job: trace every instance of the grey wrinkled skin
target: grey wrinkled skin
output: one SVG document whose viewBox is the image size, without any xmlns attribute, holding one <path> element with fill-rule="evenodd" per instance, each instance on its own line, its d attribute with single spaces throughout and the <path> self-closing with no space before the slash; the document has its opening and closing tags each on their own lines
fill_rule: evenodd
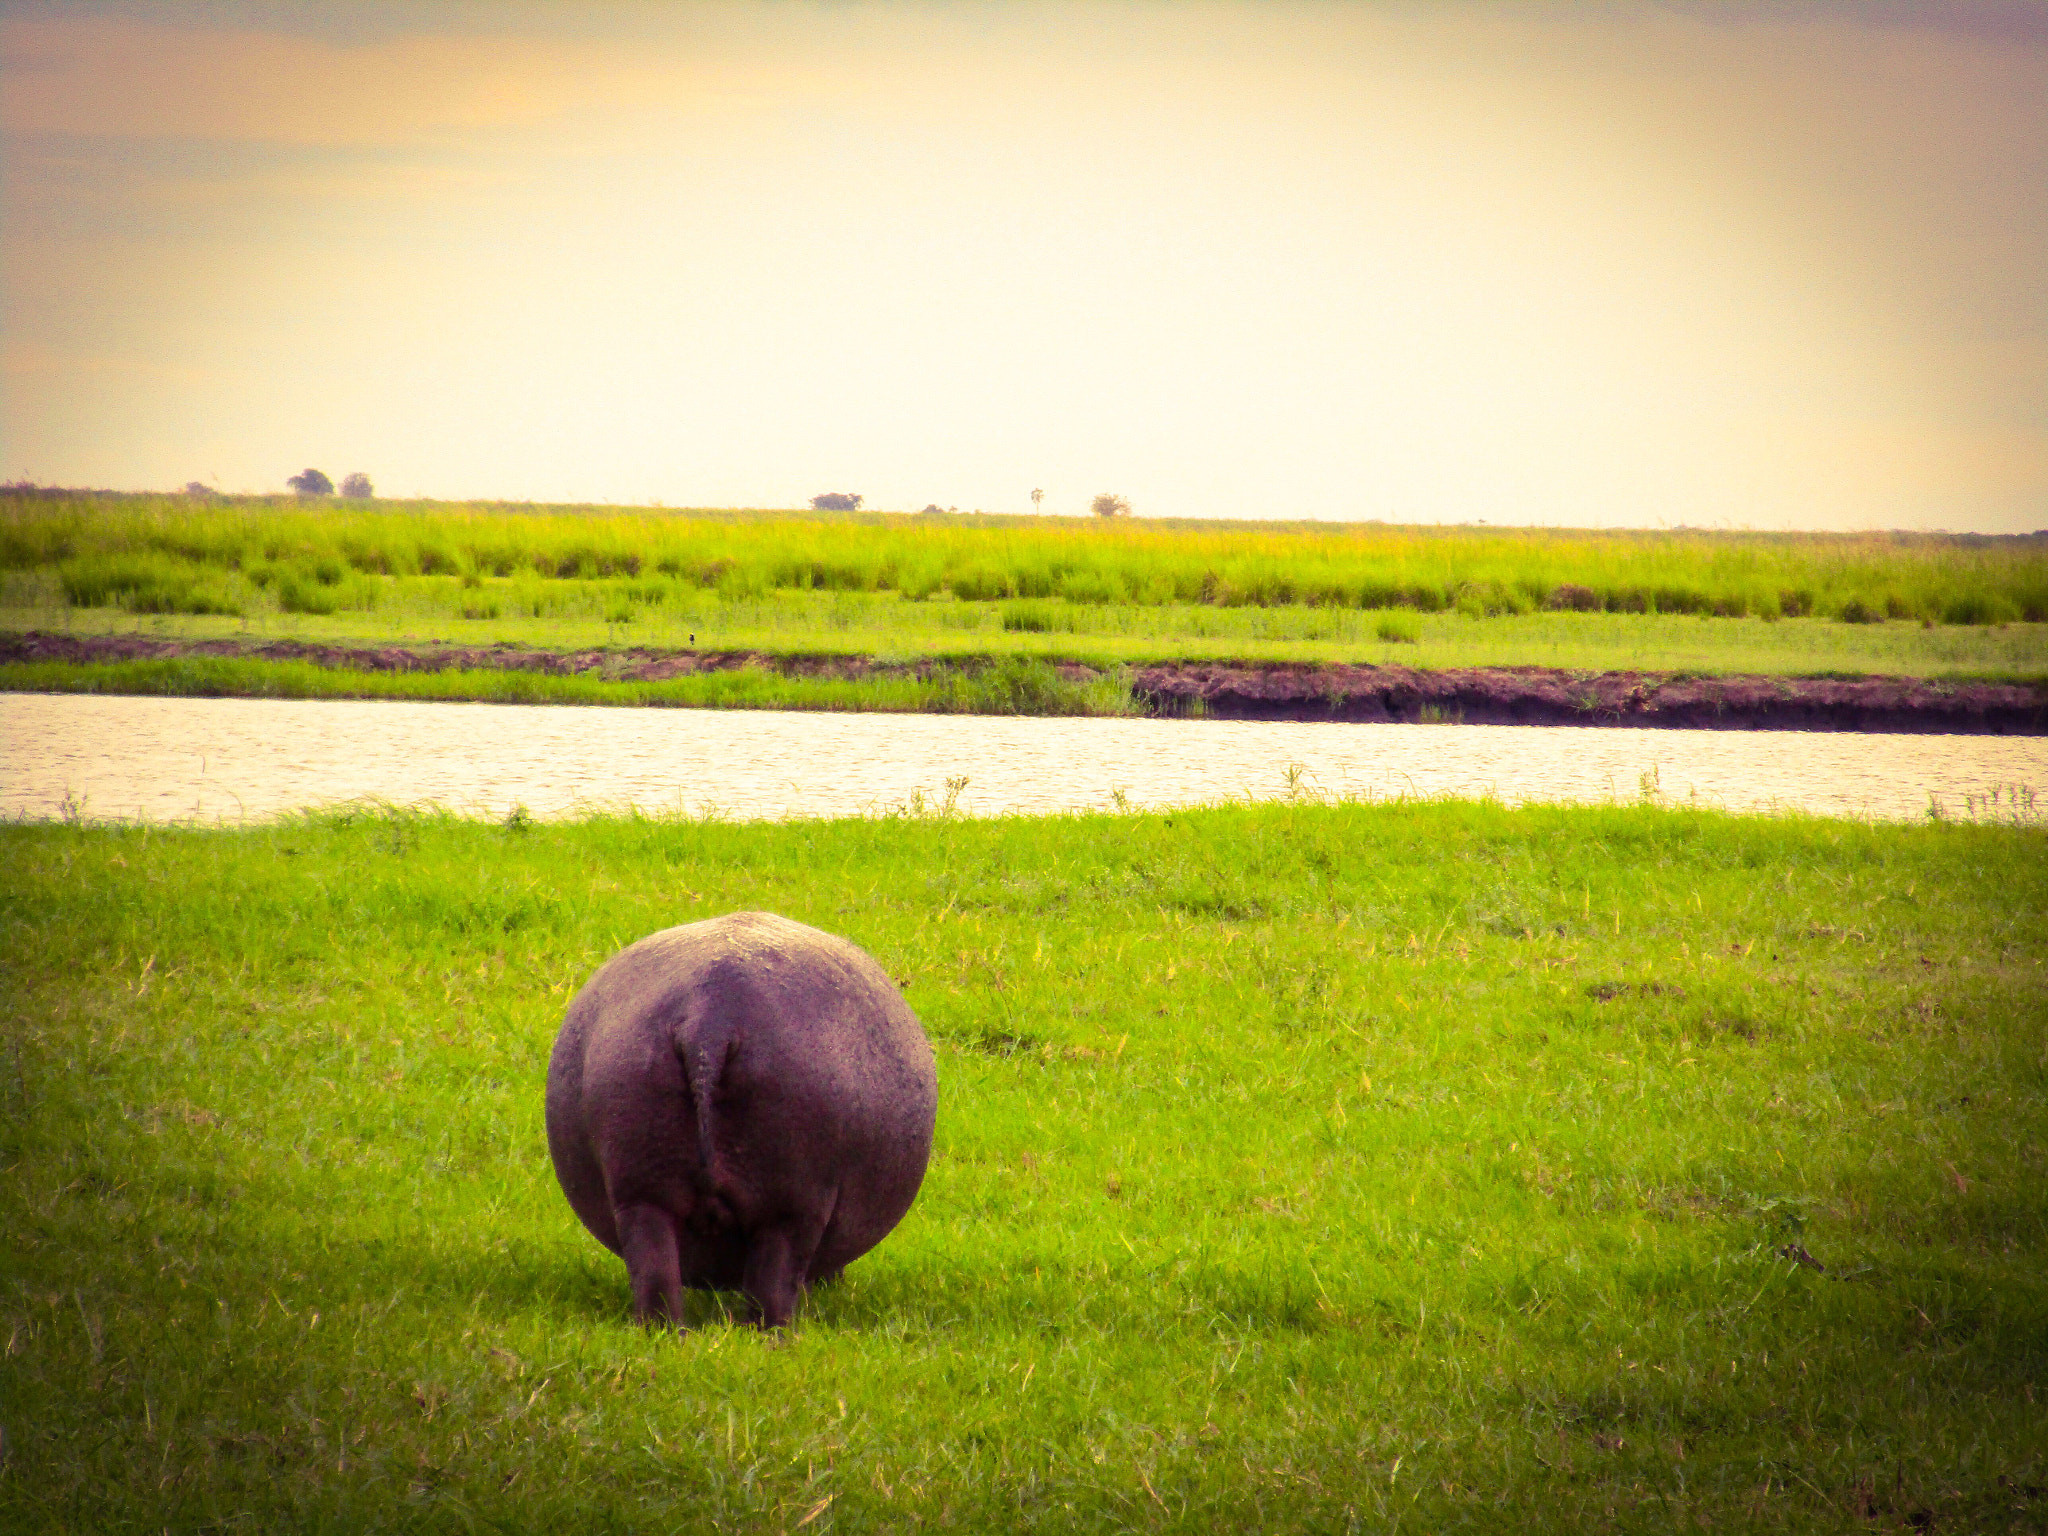
<svg viewBox="0 0 2048 1536">
<path fill-rule="evenodd" d="M 843 939 L 766 912 L 735 914 L 661 931 L 630 945 L 601 967 L 571 1002 L 550 1060 L 546 1126 L 555 1171 L 573 1209 L 595 1238 L 625 1259 L 639 1316 L 681 1321 L 683 1287 L 744 1290 L 759 1308 L 762 1327 L 786 1325 L 805 1286 L 832 1278 L 888 1234 L 911 1206 L 926 1171 L 935 1122 L 936 1078 L 930 1045 L 901 994 L 873 958 Z"/>
</svg>

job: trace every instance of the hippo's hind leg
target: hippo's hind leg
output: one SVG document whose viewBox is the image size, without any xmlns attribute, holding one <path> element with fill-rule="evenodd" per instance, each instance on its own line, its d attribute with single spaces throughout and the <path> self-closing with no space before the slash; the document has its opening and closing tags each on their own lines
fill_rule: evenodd
<svg viewBox="0 0 2048 1536">
<path fill-rule="evenodd" d="M 664 1319 L 680 1327 L 683 1322 L 683 1292 L 677 1231 L 674 1220 L 667 1210 L 652 1204 L 640 1203 L 616 1209 L 621 1254 L 627 1265 L 637 1316 L 643 1323 Z"/>
<path fill-rule="evenodd" d="M 775 1223 L 758 1227 L 749 1233 L 742 1289 L 759 1309 L 762 1329 L 785 1328 L 792 1320 L 829 1220 L 829 1209 L 795 1214 Z"/>
</svg>

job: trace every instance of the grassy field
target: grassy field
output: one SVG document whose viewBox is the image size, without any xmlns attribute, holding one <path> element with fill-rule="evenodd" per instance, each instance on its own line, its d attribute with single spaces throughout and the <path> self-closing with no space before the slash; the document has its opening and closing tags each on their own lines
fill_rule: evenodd
<svg viewBox="0 0 2048 1536">
<path fill-rule="evenodd" d="M 66 608 L 52 576 L 0 577 L 0 632 L 136 633 L 167 639 L 286 639 L 342 646 L 434 642 L 471 646 L 507 645 L 568 651 L 633 647 L 871 656 L 887 661 L 1005 656 L 1071 659 L 1101 666 L 1171 660 L 1367 662 L 1429 668 L 1535 666 L 1594 672 L 1630 670 L 1771 675 L 1869 674 L 1967 678 L 2032 678 L 2048 675 L 2048 623 L 1954 626 L 1896 622 L 1852 625 L 1821 618 L 1784 619 L 1552 612 L 1488 617 L 1287 607 L 1222 609 L 1201 604 L 1159 607 L 901 600 L 892 594 L 781 592 L 730 602 L 708 592 L 633 610 L 624 622 L 604 617 L 602 582 L 563 581 L 562 608 L 547 615 L 464 618 L 442 599 L 457 586 L 446 578 L 390 579 L 376 607 L 317 615 L 254 607 L 242 615 L 135 614 L 119 608 Z M 1021 609 L 1059 619 L 1056 628 L 1004 628 L 1005 613 Z"/>
<path fill-rule="evenodd" d="M 1378 653 L 1420 664 L 1736 670 L 2037 671 L 2048 665 L 2048 538 L 1438 528 L 765 513 L 619 513 L 447 505 L 191 503 L 180 498 L 66 499 L 0 496 L 0 627 L 109 626 L 151 614 L 181 630 L 555 643 L 644 643 L 913 654 L 1018 650 L 1124 661 L 1186 656 L 1318 658 Z"/>
<path fill-rule="evenodd" d="M 1125 674 L 1109 673 L 1088 681 L 1069 682 L 1051 665 L 1035 658 L 1008 656 L 987 667 L 939 667 L 922 674 L 883 674 L 852 679 L 791 675 L 751 666 L 652 681 L 481 668 L 458 668 L 429 672 L 370 671 L 304 662 L 190 656 L 119 662 L 80 663 L 52 662 L 0 663 L 0 691 L 192 697 L 293 698 L 367 698 L 480 701 L 501 703 L 1046 716 L 1114 716 L 1140 713 Z"/>
<path fill-rule="evenodd" d="M 1563 810 L 1452 804 L 1239 807 L 1143 816 L 977 822 L 932 817 L 788 825 L 628 819 L 537 825 L 356 812 L 233 830 L 0 826 L 0 1527 L 10 1531 L 1316 1530 L 2041 1529 L 2048 1509 L 2048 845 L 2039 827 L 1881 826 L 1642 808 Z M 633 1327 L 622 1267 L 582 1233 L 553 1184 L 540 1131 L 544 1059 L 568 995 L 617 946 L 669 923 L 756 906 L 848 933 L 901 977 L 940 1052 L 940 1138 L 923 1197 L 904 1226 L 776 1339 L 731 1326 L 717 1296 L 680 1337 Z"/>
</svg>

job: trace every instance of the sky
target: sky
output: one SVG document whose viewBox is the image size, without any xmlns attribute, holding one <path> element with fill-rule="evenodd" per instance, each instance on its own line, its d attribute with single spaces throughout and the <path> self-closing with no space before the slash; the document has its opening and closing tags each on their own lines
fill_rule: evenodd
<svg viewBox="0 0 2048 1536">
<path fill-rule="evenodd" d="M 369 473 L 381 496 L 778 507 L 845 490 L 882 509 L 954 508 L 1080 514 L 1099 491 L 1125 495 L 1139 515 L 1507 524 L 2022 531 L 2048 527 L 2048 5 L 2026 0 L 1579 0 L 1575 3 L 360 4 L 0 5 L 0 478 L 115 488 L 279 492 L 298 469 Z"/>
</svg>

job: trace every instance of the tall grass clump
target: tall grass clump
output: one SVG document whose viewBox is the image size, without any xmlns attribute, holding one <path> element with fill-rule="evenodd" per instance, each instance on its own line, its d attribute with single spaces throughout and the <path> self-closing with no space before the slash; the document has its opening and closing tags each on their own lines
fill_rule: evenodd
<svg viewBox="0 0 2048 1536">
<path fill-rule="evenodd" d="M 1076 630 L 1077 622 L 1072 610 L 1061 605 L 1043 601 L 1008 602 L 1001 608 L 1001 628 L 1007 632 L 1042 633 Z"/>
<path fill-rule="evenodd" d="M 1413 644 L 1420 642 L 1420 628 L 1413 618 L 1396 612 L 1384 612 L 1377 619 L 1375 625 L 1375 636 L 1383 642 Z"/>
<path fill-rule="evenodd" d="M 1124 715 L 1138 712 L 1122 669 L 1082 682 L 1068 681 L 1053 664 L 1036 658 L 1009 655 L 977 669 L 950 672 L 951 695 L 942 694 L 932 707 L 942 712 L 1013 715 Z"/>
<path fill-rule="evenodd" d="M 147 551 L 91 555 L 66 561 L 57 570 L 65 601 L 80 607 L 119 607 L 135 613 L 240 614 L 244 605 L 230 589 L 228 576 L 221 570 Z"/>
<path fill-rule="evenodd" d="M 283 613 L 330 615 L 342 609 L 368 610 L 375 607 L 379 588 L 375 580 L 356 571 L 338 557 L 332 554 L 275 562 L 264 560 L 244 568 L 245 578 L 253 585 L 271 593 Z"/>
</svg>

